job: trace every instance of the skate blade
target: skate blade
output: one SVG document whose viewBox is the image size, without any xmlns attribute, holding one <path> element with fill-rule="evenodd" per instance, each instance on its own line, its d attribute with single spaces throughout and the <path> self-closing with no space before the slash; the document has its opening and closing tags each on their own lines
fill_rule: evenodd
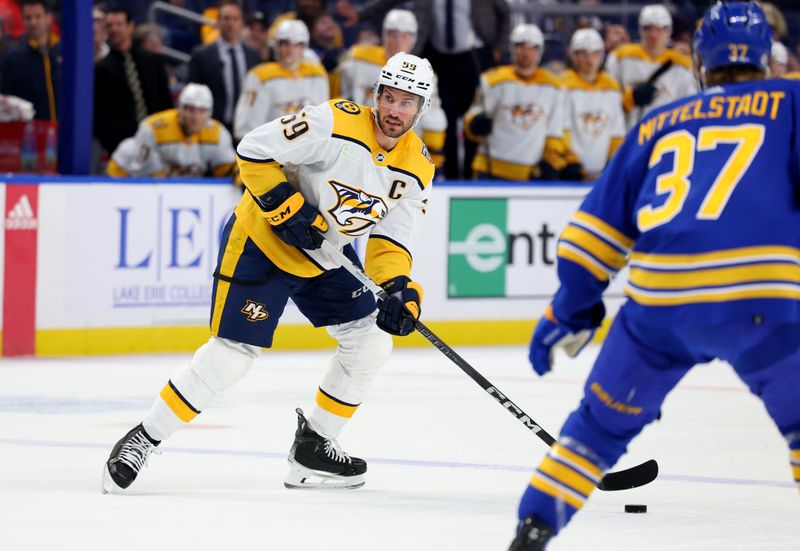
<svg viewBox="0 0 800 551">
<path fill-rule="evenodd" d="M 365 483 L 365 475 L 359 475 L 346 477 L 315 470 L 308 469 L 290 460 L 290 470 L 284 482 L 285 487 L 291 489 L 356 489 L 362 487 Z"/>
<path fill-rule="evenodd" d="M 117 495 L 125 493 L 125 489 L 122 488 L 115 483 L 109 472 L 107 464 L 104 464 L 101 492 L 103 494 L 117 494 Z"/>
</svg>

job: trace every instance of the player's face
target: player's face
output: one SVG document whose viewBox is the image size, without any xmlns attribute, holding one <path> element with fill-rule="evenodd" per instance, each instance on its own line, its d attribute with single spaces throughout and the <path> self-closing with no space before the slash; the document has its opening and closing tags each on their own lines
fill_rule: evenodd
<svg viewBox="0 0 800 551">
<path fill-rule="evenodd" d="M 652 25 L 648 25 L 640 29 L 645 48 L 650 51 L 660 51 L 665 48 L 670 37 L 671 29 L 668 27 L 660 27 Z"/>
<path fill-rule="evenodd" d="M 205 108 L 190 105 L 186 105 L 181 108 L 181 113 L 184 129 L 188 135 L 193 135 L 200 131 L 208 122 L 210 115 L 210 110 Z"/>
<path fill-rule="evenodd" d="M 390 30 L 384 33 L 384 37 L 385 47 L 387 51 L 387 57 L 390 57 L 395 54 L 401 52 L 405 53 L 410 52 L 414 45 L 416 39 L 415 35 L 409 32 L 396 30 Z"/>
<path fill-rule="evenodd" d="M 539 62 L 541 50 L 539 46 L 536 46 L 525 43 L 518 43 L 514 45 L 513 53 L 514 65 L 521 69 L 533 69 L 537 67 Z"/>
<path fill-rule="evenodd" d="M 580 74 L 585 75 L 593 75 L 598 72 L 602 62 L 603 57 L 603 53 L 599 51 L 578 50 L 573 52 L 572 53 L 572 61 L 576 71 Z"/>
<path fill-rule="evenodd" d="M 305 45 L 302 43 L 293 43 L 286 40 L 283 40 L 278 43 L 277 51 L 279 63 L 285 67 L 293 69 L 297 67 L 302 60 L 303 53 L 305 49 Z"/>
<path fill-rule="evenodd" d="M 398 138 L 411 128 L 420 107 L 420 96 L 391 87 L 385 87 L 377 99 L 378 115 L 378 125 L 383 134 L 390 138 Z"/>
</svg>

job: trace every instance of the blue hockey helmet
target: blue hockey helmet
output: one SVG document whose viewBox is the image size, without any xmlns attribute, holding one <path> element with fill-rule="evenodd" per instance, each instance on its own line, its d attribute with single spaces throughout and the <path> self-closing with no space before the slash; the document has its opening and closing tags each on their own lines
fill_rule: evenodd
<svg viewBox="0 0 800 551">
<path fill-rule="evenodd" d="M 764 71 L 768 69 L 772 33 L 762 9 L 754 2 L 718 2 L 709 8 L 694 36 L 694 45 L 695 55 L 699 57 L 702 69 L 711 70 L 726 66 L 750 66 Z"/>
</svg>

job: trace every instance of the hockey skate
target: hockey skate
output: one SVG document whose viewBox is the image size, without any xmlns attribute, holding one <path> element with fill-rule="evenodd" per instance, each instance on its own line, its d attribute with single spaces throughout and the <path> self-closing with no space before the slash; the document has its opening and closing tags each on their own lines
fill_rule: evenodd
<svg viewBox="0 0 800 551">
<path fill-rule="evenodd" d="M 146 433 L 140 423 L 128 432 L 125 436 L 116 443 L 104 467 L 102 493 L 121 493 L 133 483 L 139 472 L 147 463 L 149 456 L 160 442 L 152 440 Z"/>
<path fill-rule="evenodd" d="M 548 542 L 552 537 L 552 529 L 536 520 L 534 517 L 528 517 L 522 522 L 520 522 L 517 528 L 517 534 L 510 546 L 508 551 L 544 551 Z"/>
<path fill-rule="evenodd" d="M 354 489 L 365 485 L 364 475 L 367 469 L 366 462 L 362 459 L 350 456 L 341 450 L 336 440 L 323 437 L 310 428 L 302 410 L 297 408 L 298 426 L 288 460 L 291 467 L 284 484 L 287 488 L 298 489 Z"/>
</svg>

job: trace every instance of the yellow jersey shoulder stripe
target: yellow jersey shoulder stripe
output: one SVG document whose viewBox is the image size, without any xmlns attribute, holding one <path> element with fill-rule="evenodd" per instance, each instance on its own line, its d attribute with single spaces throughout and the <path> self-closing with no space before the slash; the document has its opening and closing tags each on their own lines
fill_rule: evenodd
<svg viewBox="0 0 800 551">
<path fill-rule="evenodd" d="M 379 45 L 353 45 L 350 50 L 350 57 L 353 59 L 381 66 L 382 67 L 386 62 L 386 52 L 384 47 Z"/>
<path fill-rule="evenodd" d="M 220 140 L 222 132 L 222 124 L 218 121 L 214 119 L 210 119 L 207 125 L 198 133 L 197 138 L 198 142 L 202 144 L 217 144 Z"/>
<path fill-rule="evenodd" d="M 153 133 L 156 144 L 161 145 L 167 143 L 180 142 L 186 138 L 181 127 L 179 122 L 178 109 L 170 109 L 152 115 L 145 119 L 145 123 L 150 128 Z"/>
<path fill-rule="evenodd" d="M 253 74 L 263 83 L 269 80 L 280 78 L 287 78 L 287 79 L 317 76 L 326 77 L 327 73 L 322 65 L 302 60 L 295 74 L 277 62 L 268 62 L 260 64 L 251 69 L 249 72 Z"/>
<path fill-rule="evenodd" d="M 633 58 L 652 63 L 658 63 L 662 64 L 671 60 L 674 64 L 679 65 L 691 71 L 691 62 L 690 58 L 669 48 L 657 56 L 653 56 L 645 50 L 641 43 L 627 43 L 619 46 L 612 51 L 612 55 L 618 59 Z"/>
<path fill-rule="evenodd" d="M 531 76 L 526 78 L 519 75 L 515 70 L 513 65 L 506 65 L 491 69 L 482 74 L 490 88 L 506 82 L 517 82 L 528 85 L 532 85 L 536 84 L 552 86 L 556 88 L 561 88 L 561 82 L 560 78 L 551 72 L 539 66 Z"/>
<path fill-rule="evenodd" d="M 601 71 L 594 82 L 589 82 L 583 79 L 578 73 L 571 69 L 563 73 L 561 77 L 563 86 L 569 90 L 578 89 L 592 91 L 597 91 L 608 90 L 621 92 L 622 89 L 618 81 L 605 71 Z"/>
<path fill-rule="evenodd" d="M 595 233 L 622 251 L 629 252 L 634 243 L 634 240 L 599 218 L 583 211 L 577 211 L 570 222 L 588 229 Z"/>
</svg>

